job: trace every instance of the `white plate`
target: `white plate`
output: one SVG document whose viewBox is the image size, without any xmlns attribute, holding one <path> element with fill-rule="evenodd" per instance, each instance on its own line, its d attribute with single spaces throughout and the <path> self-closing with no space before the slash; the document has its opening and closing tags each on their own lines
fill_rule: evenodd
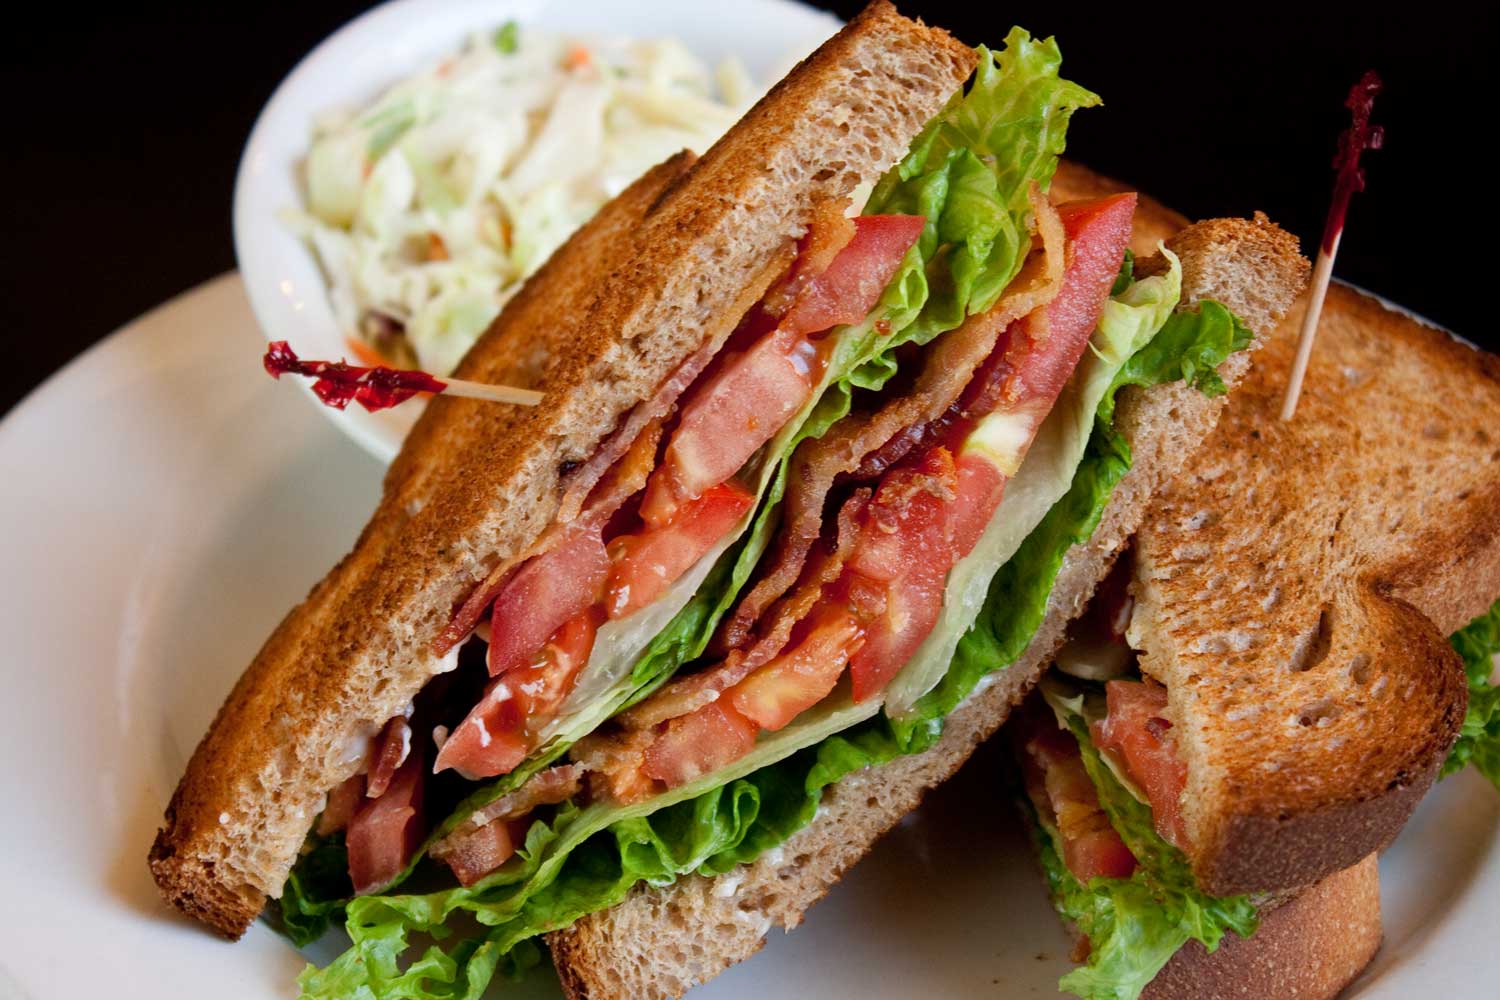
<svg viewBox="0 0 1500 1000">
<path fill-rule="evenodd" d="M 758 82 L 773 80 L 839 28 L 837 18 L 791 0 L 741 0 L 715 5 L 709 17 L 701 0 L 656 0 L 628 3 L 617 0 L 396 0 L 369 11 L 336 32 L 305 57 L 279 87 L 261 113 L 247 143 L 236 180 L 233 221 L 237 260 L 263 333 L 251 330 L 256 340 L 286 340 L 305 358 L 339 358 L 349 353 L 327 298 L 326 286 L 315 257 L 278 217 L 279 212 L 301 204 L 296 170 L 307 151 L 313 117 L 334 107 L 367 103 L 392 84 L 458 50 L 472 31 L 493 28 L 510 19 L 571 33 L 616 34 L 638 38 L 676 36 L 711 66 L 735 54 Z M 417 411 L 409 406 L 370 415 L 355 405 L 342 412 L 319 406 L 323 414 L 383 462 L 393 458 Z"/>
<path fill-rule="evenodd" d="M 256 327 L 239 279 L 229 275 L 169 303 L 108 339 L 63 370 L 0 422 L 0 628 L 6 696 L 0 699 L 0 831 L 0 998 L 150 997 L 237 1000 L 289 995 L 304 958 L 266 927 L 257 924 L 238 945 L 227 945 L 168 910 L 156 895 L 143 859 L 185 760 L 234 680 L 278 620 L 352 543 L 377 499 L 382 469 L 249 359 L 225 362 L 223 343 L 245 343 Z M 764 952 L 694 994 L 702 998 L 867 998 L 1051 996 L 1068 950 L 1008 806 L 998 798 L 995 748 L 989 748 L 878 847 L 790 937 L 774 932 Z M 1471 773 L 1439 785 L 1383 863 L 1387 944 L 1356 994 L 1368 998 L 1493 996 L 1478 984 L 1499 970 L 1493 934 L 1500 923 L 1500 797 Z M 503 996 L 557 996 L 542 977 Z"/>
</svg>

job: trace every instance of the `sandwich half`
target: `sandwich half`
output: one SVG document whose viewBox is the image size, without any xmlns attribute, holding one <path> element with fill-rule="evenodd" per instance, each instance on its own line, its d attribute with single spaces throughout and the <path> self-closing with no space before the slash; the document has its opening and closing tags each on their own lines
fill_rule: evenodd
<svg viewBox="0 0 1500 1000">
<path fill-rule="evenodd" d="M 1500 741 L 1500 695 L 1490 682 L 1500 630 L 1500 451 L 1493 418 L 1500 412 L 1500 361 L 1337 284 L 1330 290 L 1302 404 L 1293 422 L 1276 420 L 1301 316 L 1293 315 L 1263 351 L 1208 441 L 1156 500 L 1125 555 L 1098 590 L 1010 735 L 1025 783 L 1024 803 L 1057 909 L 1079 935 L 1086 964 L 1061 983 L 1082 997 L 1130 1000 L 1141 995 L 1332 997 L 1366 966 L 1380 941 L 1374 853 L 1390 843 L 1436 775 L 1473 762 L 1493 780 Z"/>
<path fill-rule="evenodd" d="M 699 161 L 680 155 L 649 172 L 555 252 L 462 362 L 457 376 L 542 389 L 543 405 L 524 412 L 470 400 L 435 398 L 388 473 L 380 505 L 352 551 L 281 624 L 238 683 L 191 760 L 149 858 L 167 900 L 233 938 L 274 898 L 273 920 L 301 944 L 341 921 L 352 947 L 300 981 L 307 997 L 478 996 L 495 973 L 539 960 L 538 938 L 550 932 L 563 979 L 576 994 L 634 996 L 676 994 L 759 945 L 730 933 L 704 965 L 661 949 L 645 964 L 599 921 L 634 919 L 666 896 L 689 901 L 715 876 L 753 882 L 757 865 L 789 883 L 785 902 L 757 894 L 734 927 L 788 924 L 931 784 L 956 767 L 1029 682 L 1152 495 L 1210 428 L 1257 332 L 1270 330 L 1306 278 L 1295 240 L 1264 219 L 1202 222 L 1139 263 L 1126 253 L 1136 199 L 1129 193 L 1057 204 L 1046 195 L 1071 113 L 1098 98 L 1060 77 L 1057 47 L 1013 29 L 1002 51 L 975 50 L 876 2 L 782 81 Z"/>
</svg>

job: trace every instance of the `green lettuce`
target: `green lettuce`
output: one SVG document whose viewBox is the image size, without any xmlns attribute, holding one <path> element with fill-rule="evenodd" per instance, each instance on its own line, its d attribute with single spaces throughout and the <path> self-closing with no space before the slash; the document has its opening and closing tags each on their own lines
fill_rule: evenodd
<svg viewBox="0 0 1500 1000">
<path fill-rule="evenodd" d="M 1245 938 L 1254 932 L 1259 921 L 1255 908 L 1247 896 L 1215 898 L 1198 889 L 1187 858 L 1156 833 L 1149 806 L 1139 801 L 1119 782 L 1093 743 L 1083 716 L 1063 709 L 1060 713 L 1078 743 L 1086 771 L 1098 792 L 1099 800 L 1114 827 L 1140 864 L 1128 879 L 1098 877 L 1083 885 L 1062 865 L 1050 830 L 1039 835 L 1043 864 L 1057 910 L 1090 939 L 1089 962 L 1065 976 L 1058 986 L 1088 1000 L 1134 1000 L 1183 944 L 1195 939 L 1212 953 L 1230 929 Z"/>
<path fill-rule="evenodd" d="M 516 859 L 472 888 L 417 895 L 363 897 L 348 905 L 348 928 L 354 945 L 325 969 L 308 968 L 299 979 L 303 997 L 324 1000 L 346 997 L 478 998 L 496 970 L 514 973 L 536 960 L 532 937 L 566 926 L 583 915 L 618 903 L 637 882 L 663 886 L 688 873 L 719 874 L 759 856 L 811 821 L 826 786 L 854 770 L 886 762 L 901 751 L 880 726 L 856 725 L 768 766 L 655 811 L 616 820 L 570 846 L 573 827 L 589 827 L 589 810 L 565 804 L 550 823 L 534 822 Z M 484 932 L 447 950 L 435 943 L 403 969 L 401 961 L 416 933 L 440 941 L 447 936 L 446 922 L 462 911 Z"/>
<path fill-rule="evenodd" d="M 999 54 L 980 46 L 978 65 L 970 88 L 922 131 L 904 160 L 873 189 L 866 213 L 922 214 L 928 220 L 918 247 L 924 265 L 941 269 L 930 284 L 928 301 L 910 337 L 923 344 L 942 331 L 956 327 L 967 314 L 983 312 L 995 303 L 1019 270 L 1030 244 L 1028 188 L 1033 181 L 1044 190 L 1048 187 L 1065 144 L 1066 127 L 1074 110 L 1099 105 L 1100 97 L 1058 75 L 1062 57 L 1054 39 L 1036 40 L 1019 27 L 1011 29 Z"/>
<path fill-rule="evenodd" d="M 1452 643 L 1464 661 L 1469 691 L 1468 707 L 1459 737 L 1442 769 L 1444 777 L 1471 764 L 1500 790 L 1500 686 L 1491 682 L 1495 657 L 1500 654 L 1500 600 L 1488 611 L 1451 637 Z"/>
</svg>

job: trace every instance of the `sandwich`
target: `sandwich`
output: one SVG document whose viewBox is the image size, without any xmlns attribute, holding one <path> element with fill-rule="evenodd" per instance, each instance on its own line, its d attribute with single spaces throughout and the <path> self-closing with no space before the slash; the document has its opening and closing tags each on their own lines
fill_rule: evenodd
<svg viewBox="0 0 1500 1000">
<path fill-rule="evenodd" d="M 350 553 L 281 623 L 230 693 L 174 792 L 148 862 L 166 900 L 231 938 L 263 912 L 299 944 L 341 922 L 352 946 L 300 980 L 305 997 L 476 997 L 496 974 L 539 962 L 543 937 L 572 996 L 674 996 L 754 951 L 771 925 L 790 926 L 869 845 L 993 730 L 1077 610 L 1154 493 L 1211 428 L 1257 334 L 1271 330 L 1307 277 L 1295 240 L 1264 218 L 1199 222 L 1143 260 L 1129 255 L 1133 195 L 1056 203 L 1046 194 L 1072 113 L 1099 99 L 1060 77 L 1057 45 L 1012 29 L 1003 50 L 973 49 L 877 1 L 799 66 L 699 160 L 680 154 L 648 172 L 562 245 L 505 308 L 454 374 L 542 391 L 542 404 L 527 411 L 469 399 L 433 398 L 387 474 L 380 504 Z"/>
<path fill-rule="evenodd" d="M 1265 348 L 1206 443 L 1157 497 L 1127 549 L 1070 630 L 1037 694 L 1012 720 L 1008 734 L 1022 777 L 1022 802 L 1057 910 L 1079 937 L 1081 965 L 1060 984 L 1081 997 L 1131 1000 L 1138 996 L 1334 997 L 1366 966 L 1380 942 L 1377 852 L 1391 842 L 1435 778 L 1470 763 L 1500 785 L 1500 691 L 1490 682 L 1500 644 L 1500 360 L 1406 317 L 1351 288 L 1332 286 L 1296 419 L 1276 420 L 1301 320 L 1294 314 Z"/>
</svg>

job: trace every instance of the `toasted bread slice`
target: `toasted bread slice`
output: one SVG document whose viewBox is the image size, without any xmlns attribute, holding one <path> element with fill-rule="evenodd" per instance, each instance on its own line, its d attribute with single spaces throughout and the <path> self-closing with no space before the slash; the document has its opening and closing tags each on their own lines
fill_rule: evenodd
<svg viewBox="0 0 1500 1000">
<path fill-rule="evenodd" d="M 1249 939 L 1228 932 L 1212 954 L 1194 940 L 1178 951 L 1141 994 L 1142 1000 L 1243 1000 L 1254 996 L 1282 1000 L 1333 1000 L 1376 956 L 1382 937 L 1378 864 L 1374 854 L 1350 868 L 1333 874 L 1274 908 L 1263 908 L 1260 927 Z"/>
<path fill-rule="evenodd" d="M 572 239 L 526 287 L 459 367 L 461 377 L 519 382 L 545 391 L 544 403 L 532 410 L 449 398 L 435 398 L 387 477 L 382 503 L 354 549 L 281 625 L 241 679 L 188 765 L 149 858 L 165 898 L 230 937 L 238 936 L 282 885 L 327 792 L 353 773 L 371 734 L 405 707 L 443 663 L 429 651 L 456 606 L 491 570 L 522 557 L 555 516 L 569 472 L 685 359 L 709 344 L 722 344 L 749 303 L 734 312 L 745 291 L 806 228 L 817 207 L 879 177 L 969 76 L 976 54 L 943 32 L 901 17 L 883 0 L 872 5 L 786 77 L 695 164 L 680 158 L 648 175 Z"/>
<path fill-rule="evenodd" d="M 1267 347 L 1217 430 L 1147 517 L 1137 537 L 1136 608 L 1130 633 L 1145 672 L 1167 684 L 1174 732 L 1189 771 L 1184 801 L 1192 864 L 1201 887 L 1216 895 L 1294 889 L 1346 868 L 1391 841 L 1433 779 L 1457 734 L 1467 703 L 1462 668 L 1446 637 L 1489 606 L 1500 581 L 1500 361 L 1344 286 L 1331 287 L 1299 409 L 1290 423 L 1277 418 L 1301 313 L 1293 313 Z"/>
<path fill-rule="evenodd" d="M 566 991 L 573 1000 L 677 996 L 758 951 L 772 925 L 790 929 L 872 845 L 932 787 L 949 777 L 998 726 L 1039 677 L 1063 638 L 1065 624 L 1079 613 L 1137 524 L 1153 494 L 1175 475 L 1186 457 L 1210 431 L 1225 402 L 1176 384 L 1122 393 L 1116 424 L 1131 443 L 1134 459 L 1131 470 L 1117 488 L 1091 540 L 1068 553 L 1049 601 L 1046 618 L 1021 660 L 999 674 L 948 717 L 940 742 L 928 751 L 846 776 L 827 790 L 816 818 L 783 845 L 752 863 L 713 879 L 694 875 L 663 888 L 638 886 L 622 903 L 548 936 L 554 960 Z M 1213 297 L 1229 306 L 1256 331 L 1270 331 L 1305 284 L 1308 267 L 1293 238 L 1260 216 L 1253 220 L 1212 220 L 1187 228 L 1169 243 L 1184 265 L 1184 302 Z M 1243 351 L 1227 361 L 1220 372 L 1231 384 L 1243 376 L 1248 360 Z"/>
</svg>

